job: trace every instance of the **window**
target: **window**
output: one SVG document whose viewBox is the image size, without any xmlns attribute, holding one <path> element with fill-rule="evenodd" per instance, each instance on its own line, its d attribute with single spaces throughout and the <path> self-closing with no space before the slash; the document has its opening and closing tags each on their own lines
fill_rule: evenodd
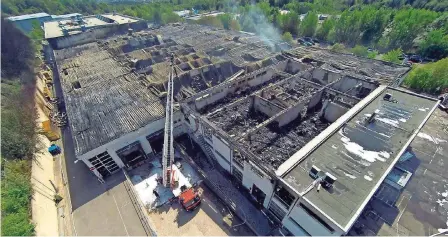
<svg viewBox="0 0 448 237">
<path fill-rule="evenodd" d="M 319 222 L 332 233 L 334 232 L 334 229 L 330 226 L 323 220 L 307 207 L 301 203 L 300 202 L 300 207 L 302 207 L 308 214 L 309 215 L 313 217 L 313 218 Z"/>
<path fill-rule="evenodd" d="M 295 227 L 299 229 L 301 233 L 297 235 L 304 236 L 311 236 L 308 232 L 299 225 L 293 218 L 289 217 L 289 219 L 293 224 L 294 222 Z M 293 233 L 296 234 L 298 233 Z"/>
<path fill-rule="evenodd" d="M 288 190 L 281 186 L 277 186 L 274 193 L 275 197 L 281 201 L 284 206 L 288 209 L 292 203 L 295 199 L 295 196 L 291 194 Z"/>
</svg>

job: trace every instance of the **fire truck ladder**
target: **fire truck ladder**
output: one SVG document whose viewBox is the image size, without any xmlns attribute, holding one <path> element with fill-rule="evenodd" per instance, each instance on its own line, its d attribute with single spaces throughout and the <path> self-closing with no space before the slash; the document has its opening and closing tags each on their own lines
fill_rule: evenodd
<svg viewBox="0 0 448 237">
<path fill-rule="evenodd" d="M 172 166 L 174 162 L 173 133 L 173 105 L 174 107 L 173 95 L 174 73 L 177 78 L 177 72 L 174 66 L 174 56 L 172 53 L 170 60 L 171 60 L 169 77 L 167 89 L 166 115 L 165 122 L 164 140 L 162 161 L 163 169 L 163 184 L 165 187 L 169 187 L 171 183 Z"/>
</svg>

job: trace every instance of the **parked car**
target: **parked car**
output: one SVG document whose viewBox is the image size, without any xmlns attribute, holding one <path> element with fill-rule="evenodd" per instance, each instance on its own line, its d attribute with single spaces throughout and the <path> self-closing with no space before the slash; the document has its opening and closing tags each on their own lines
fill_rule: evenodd
<svg viewBox="0 0 448 237">
<path fill-rule="evenodd" d="M 421 63 L 422 61 L 422 59 L 420 55 L 411 55 L 409 58 L 409 60 L 415 63 Z"/>
</svg>

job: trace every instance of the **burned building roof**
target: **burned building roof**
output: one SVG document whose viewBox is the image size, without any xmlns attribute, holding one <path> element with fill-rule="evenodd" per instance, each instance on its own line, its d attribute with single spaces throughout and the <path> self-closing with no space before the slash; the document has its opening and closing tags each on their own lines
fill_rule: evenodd
<svg viewBox="0 0 448 237">
<path fill-rule="evenodd" d="M 72 131 L 76 155 L 83 154 L 123 135 L 143 127 L 152 121 L 164 117 L 164 107 L 160 98 L 147 89 L 140 81 L 138 76 L 112 58 L 110 54 L 100 49 L 95 43 L 83 46 L 82 55 L 71 57 L 78 48 L 65 49 L 56 52 L 56 57 L 60 59 L 58 63 L 60 74 L 60 79 L 63 91 L 67 113 Z"/>
<path fill-rule="evenodd" d="M 277 174 L 301 196 L 343 229 L 348 230 L 378 187 L 395 164 L 408 145 L 431 114 L 436 105 L 435 100 L 413 94 L 397 89 L 382 86 L 377 89 L 342 118 L 345 122 L 334 123 L 326 132 L 322 133 L 293 156 L 278 169 Z M 313 185 L 316 178 L 326 176 L 327 171 L 336 180 L 332 187 L 318 191 Z M 311 175 L 313 166 L 320 170 L 317 175 Z"/>
<path fill-rule="evenodd" d="M 175 80 L 174 89 L 176 100 L 180 101 L 205 90 L 220 84 L 232 77 L 258 70 L 263 66 L 270 65 L 285 59 L 262 43 L 257 37 L 250 36 L 250 41 L 244 38 L 245 34 L 236 32 L 224 33 L 227 31 L 200 26 L 181 24 L 173 24 L 156 29 L 108 38 L 97 42 L 55 51 L 67 112 L 75 145 L 75 151 L 78 156 L 147 125 L 151 122 L 164 117 L 164 96 L 169 70 L 169 56 L 175 54 L 175 66 L 178 76 Z M 216 45 L 226 46 L 226 52 L 216 52 Z"/>
</svg>

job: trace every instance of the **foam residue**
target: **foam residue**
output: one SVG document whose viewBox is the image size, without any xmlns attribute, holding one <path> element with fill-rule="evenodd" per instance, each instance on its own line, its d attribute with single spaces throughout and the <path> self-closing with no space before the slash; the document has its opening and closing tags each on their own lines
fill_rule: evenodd
<svg viewBox="0 0 448 237">
<path fill-rule="evenodd" d="M 352 175 L 348 173 L 345 173 L 344 171 L 345 176 L 346 176 L 352 179 L 356 179 L 356 176 Z"/>
<path fill-rule="evenodd" d="M 404 123 L 408 121 L 407 120 L 403 118 L 400 118 L 399 121 Z"/>
<path fill-rule="evenodd" d="M 399 121 L 397 120 L 395 120 L 387 118 L 377 117 L 376 120 L 383 122 L 390 125 L 394 127 L 398 127 L 399 123 Z"/>
<path fill-rule="evenodd" d="M 357 156 L 371 163 L 375 162 L 377 160 L 384 162 L 390 157 L 389 153 L 385 151 L 378 151 L 380 152 L 366 150 L 361 146 L 355 142 L 351 142 L 349 138 L 344 136 L 340 139 L 343 143 L 345 148 L 348 152 Z"/>
<path fill-rule="evenodd" d="M 372 181 L 373 180 L 372 177 L 368 176 L 369 175 L 364 175 L 364 179 L 369 180 L 367 181 Z"/>
<path fill-rule="evenodd" d="M 419 137 L 430 141 L 436 144 L 443 143 L 443 142 L 447 142 L 446 140 L 438 139 L 440 138 L 435 138 L 432 136 L 422 132 L 420 132 L 416 135 Z"/>
<path fill-rule="evenodd" d="M 383 133 L 379 133 L 379 135 L 381 135 L 385 137 L 389 138 L 392 137 L 388 135 Z"/>
</svg>

